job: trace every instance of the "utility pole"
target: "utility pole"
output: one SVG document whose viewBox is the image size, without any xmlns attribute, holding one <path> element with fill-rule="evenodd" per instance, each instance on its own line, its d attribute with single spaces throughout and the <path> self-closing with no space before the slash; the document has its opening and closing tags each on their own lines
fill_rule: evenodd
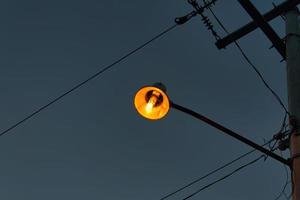
<svg viewBox="0 0 300 200">
<path fill-rule="evenodd" d="M 275 48 L 282 57 L 282 58 L 286 60 L 288 97 L 288 109 L 290 116 L 291 138 L 290 136 L 291 164 L 290 162 L 292 181 L 292 200 L 300 200 L 300 37 L 299 12 L 296 6 L 300 4 L 300 0 L 287 0 L 272 10 L 262 15 L 259 12 L 249 0 L 237 0 L 241 5 L 252 18 L 254 20 L 236 31 L 221 39 L 216 42 L 216 46 L 220 49 L 223 48 L 251 32 L 257 28 L 261 29 L 272 43 Z M 267 22 L 279 16 L 280 15 L 285 15 L 286 19 L 286 40 L 284 44 L 272 28 Z"/>
<path fill-rule="evenodd" d="M 286 52 L 287 74 L 288 100 L 289 113 L 291 114 L 291 125 L 292 131 L 290 143 L 291 154 L 292 166 L 292 200 L 300 200 L 300 131 L 299 127 L 300 121 L 300 36 L 299 19 L 298 21 L 299 14 L 298 9 L 294 9 L 286 12 Z"/>
</svg>

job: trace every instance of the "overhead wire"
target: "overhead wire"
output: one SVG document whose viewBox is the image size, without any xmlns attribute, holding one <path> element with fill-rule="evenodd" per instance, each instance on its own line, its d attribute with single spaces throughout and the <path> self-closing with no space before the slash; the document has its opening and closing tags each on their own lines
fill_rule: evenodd
<svg viewBox="0 0 300 200">
<path fill-rule="evenodd" d="M 246 163 L 246 164 L 239 167 L 233 171 L 226 175 L 208 184 L 197 190 L 191 194 L 181 200 L 186 200 L 191 198 L 198 194 L 199 193 L 222 181 L 230 177 L 241 170 L 255 163 L 261 159 L 265 157 L 265 155 L 263 155 L 259 156 L 259 157 L 255 159 L 250 162 Z"/>
<path fill-rule="evenodd" d="M 283 187 L 281 191 L 278 195 L 274 200 L 279 200 L 284 194 L 285 199 L 288 200 L 289 198 L 286 193 L 285 191 L 289 183 L 288 178 L 283 186 Z"/>
<path fill-rule="evenodd" d="M 251 154 L 257 150 L 254 149 L 250 151 L 241 155 L 227 163 L 213 170 L 201 177 L 196 179 L 182 187 L 159 199 L 160 200 L 164 200 L 182 191 L 187 188 L 188 188 L 193 185 L 216 173 L 229 166 L 245 157 Z"/>
<path fill-rule="evenodd" d="M 266 158 L 263 160 L 265 160 L 269 157 L 266 155 L 262 155 L 257 158 L 240 167 L 228 174 L 208 184 L 197 190 L 191 194 L 181 200 L 186 200 L 191 198 L 198 194 L 199 193 L 228 178 L 236 173 L 241 170 L 248 166 L 253 164 L 258 161 L 262 158 Z M 282 135 L 283 138 L 289 135 L 289 131 L 287 131 L 285 130 L 286 126 L 286 121 L 287 113 L 286 113 L 283 120 L 279 133 L 276 134 L 278 135 Z M 275 200 L 278 200 L 284 193 L 284 195 L 287 200 L 292 196 L 287 197 L 285 190 L 288 184 L 288 176 L 287 174 L 287 179 L 282 191 Z M 272 140 L 271 140 L 263 145 L 263 146 L 269 144 L 277 138 L 275 142 L 270 148 L 271 151 L 274 151 L 279 147 L 275 148 L 275 147 L 279 139 L 275 135 Z M 286 167 L 286 173 L 288 173 Z"/>
<path fill-rule="evenodd" d="M 101 74 L 107 71 L 116 65 L 132 55 L 145 47 L 151 43 L 164 35 L 172 30 L 180 24 L 176 23 L 170 27 L 160 33 L 149 40 L 118 59 L 114 62 L 101 69 L 101 70 L 92 75 L 83 81 L 74 86 L 59 96 L 53 99 L 46 104 L 47 105 L 42 106 L 16 123 L 12 125 L 8 128 L 1 132 L 0 131 L 0 136 L 1 136 L 7 133 L 33 117 L 53 104 L 57 102 L 66 96 L 84 85 L 97 77 Z M 288 114 L 289 114 L 286 108 L 279 97 L 275 92 L 268 84 L 264 79 L 262 75 L 259 71 L 252 63 L 243 51 L 242 49 L 237 42 L 235 42 L 242 54 L 247 61 L 253 68 L 259 76 L 265 85 L 272 93 L 275 96 L 278 101 Z M 207 7 L 211 12 L 213 14 L 217 21 L 224 30 L 224 31 L 228 32 L 221 22 L 216 16 L 210 7 Z"/>
<path fill-rule="evenodd" d="M 241 166 L 224 176 L 202 187 L 191 194 L 182 199 L 183 200 L 185 200 L 189 199 L 193 197 L 199 193 L 205 190 L 222 181 L 228 178 L 245 168 L 255 163 L 260 160 L 260 159 L 265 158 L 264 160 L 265 160 L 269 157 L 266 155 L 260 155 L 260 156 L 253 160 Z M 273 145 L 271 151 L 273 151 L 277 148 L 274 148 L 277 142 L 277 140 Z"/>
<path fill-rule="evenodd" d="M 290 182 L 289 179 L 289 175 L 288 170 L 286 165 L 283 165 L 283 167 L 285 171 L 286 179 L 281 191 L 280 192 L 274 200 L 279 200 L 282 196 L 283 194 L 285 198 L 287 200 L 289 200 L 289 198 L 286 193 L 285 191 L 287 186 Z M 287 125 L 286 121 L 287 117 L 287 113 L 286 113 L 283 120 L 280 131 L 282 133 L 286 135 L 284 136 L 289 136 L 290 134 L 290 130 L 287 130 L 288 123 Z M 280 154 L 282 158 L 283 156 L 282 151 L 280 151 Z M 280 134 L 279 132 L 278 134 Z"/>
<path fill-rule="evenodd" d="M 1 132 L 0 131 L 0 136 L 2 136 L 20 125 L 33 117 L 53 104 L 57 102 L 66 96 L 85 85 L 87 83 L 91 81 L 112 68 L 116 65 L 145 47 L 156 40 L 160 38 L 178 26 L 178 24 L 174 24 L 168 28 L 158 34 L 152 38 L 136 48 L 132 50 L 112 63 L 106 66 L 92 75 L 86 79 L 77 84 L 68 90 L 57 97 L 53 99 L 46 104 L 42 106 L 21 120 L 16 123 L 12 125 L 8 128 Z"/>
<path fill-rule="evenodd" d="M 185 185 L 166 195 L 159 199 L 160 200 L 165 200 L 184 190 L 201 181 L 216 173 L 238 161 L 247 156 L 251 154 L 257 150 L 255 149 L 252 150 L 247 152 L 230 161 L 219 167 L 196 179 Z M 276 135 L 274 135 L 272 139 L 268 141 L 261 145 L 263 147 L 270 144 L 275 140 L 276 142 L 271 146 L 269 146 L 270 149 L 274 149 L 275 145 L 276 145 L 278 140 L 282 138 L 280 137 L 284 138 L 289 135 L 289 131 L 287 131 L 285 130 L 286 126 L 286 120 L 287 114 L 285 114 L 285 115 L 279 130 Z M 278 138 L 277 135 L 280 135 Z"/>
<path fill-rule="evenodd" d="M 78 89 L 84 85 L 110 69 L 132 55 L 145 47 L 154 41 L 161 37 L 175 28 L 179 24 L 175 24 L 168 28 L 141 45 L 131 51 L 123 56 L 112 63 L 106 66 L 99 71 L 92 75 L 86 79 L 52 100 L 45 105 L 39 108 L 35 111 L 21 120 L 0 133 L 0 137 L 1 136 L 7 133 L 33 117 L 53 104 L 57 102 L 69 94 Z M 187 185 L 164 197 L 159 200 L 163 200 L 192 185 L 226 167 L 254 152 L 256 150 L 253 150 L 246 153 L 231 161 L 200 178 L 195 180 Z M 283 107 L 288 114 L 288 112 L 278 95 L 275 92 L 266 82 L 261 74 L 258 70 L 246 55 L 241 48 L 237 42 L 234 42 L 239 49 L 247 61 L 253 68 L 259 76 L 265 85 L 272 93 Z M 245 165 L 240 167 L 236 170 L 220 179 L 205 187 L 199 190 L 202 190 L 232 175 L 236 172 L 251 164 L 252 164 L 259 160 L 261 157 L 258 158 Z M 221 26 L 228 34 L 228 32 L 226 29 L 215 15 L 210 7 L 208 8 Z M 265 144 L 268 144 L 272 141 L 270 141 Z"/>
<path fill-rule="evenodd" d="M 285 184 L 284 184 L 282 189 L 280 193 L 278 195 L 274 200 L 277 200 L 281 198 L 282 196 L 283 194 L 285 198 L 287 200 L 289 199 L 289 198 L 286 193 L 285 191 L 288 184 L 290 183 L 289 179 L 289 175 L 287 167 L 284 165 L 283 166 L 283 167 L 285 171 L 286 179 Z M 283 152 L 280 152 L 281 156 L 283 156 L 282 153 Z"/>
<path fill-rule="evenodd" d="M 45 105 L 39 108 L 35 111 L 16 123 L 11 126 L 0 133 L 0 137 L 1 136 L 7 133 L 20 125 L 33 117 L 53 104 L 57 102 L 63 98 L 86 84 L 99 76 L 124 60 L 137 52 L 164 35 L 174 29 L 179 24 L 175 24 L 168 28 L 141 45 L 131 51 L 123 56 L 112 63 L 106 66 L 97 72 L 86 79 L 77 84 L 68 90 L 57 97 L 50 101 Z M 254 152 L 256 150 L 254 149 L 242 155 L 220 167 L 201 177 L 197 179 L 183 187 L 167 195 L 160 199 L 161 200 L 167 199 L 169 197 L 200 181 L 217 172 L 232 164 Z M 248 166 L 253 164 L 266 156 L 262 155 L 261 156 L 244 165 L 241 166 L 230 173 L 215 181 L 205 186 L 183 199 L 186 200 L 194 196 L 200 192 L 208 188 L 229 177 Z M 236 45 L 241 52 L 243 56 L 246 60 L 252 67 L 258 75 L 264 84 L 271 92 L 275 97 L 282 107 L 283 107 L 287 114 L 289 114 L 285 106 L 280 98 L 264 79 L 262 75 L 257 68 L 250 60 L 245 53 L 238 43 L 235 41 Z M 222 28 L 228 33 L 228 32 L 221 22 L 216 16 L 210 7 L 208 8 Z M 273 139 L 263 145 L 264 146 L 275 140 Z M 288 183 L 286 183 L 284 187 L 283 193 Z"/>
<path fill-rule="evenodd" d="M 159 200 L 163 200 L 167 199 L 172 196 L 195 184 L 216 173 L 238 161 L 247 156 L 251 154 L 257 150 L 255 149 L 252 150 L 247 152 L 230 161 L 223 165 L 217 168 L 202 176 L 181 187 L 178 189 L 166 195 L 159 199 Z M 270 140 L 262 145 L 262 147 L 268 145 L 274 141 L 275 140 L 274 138 Z M 276 144 L 275 142 L 271 148 L 275 148 L 274 147 Z"/>
<path fill-rule="evenodd" d="M 256 73 L 262 82 L 265 86 L 272 94 L 284 110 L 290 117 L 290 114 L 288 110 L 279 96 L 272 88 L 267 82 L 260 71 L 259 70 L 250 59 L 242 48 L 237 41 L 234 41 L 235 46 L 236 46 L 246 61 L 252 68 Z M 223 30 L 228 34 L 229 34 L 229 32 L 218 17 L 216 15 L 213 10 L 209 7 L 208 8 L 212 15 Z M 203 0 L 204 3 L 207 1 Z"/>
<path fill-rule="evenodd" d="M 241 53 L 244 58 L 257 74 L 265 86 L 272 94 L 273 95 L 284 110 L 286 114 L 285 114 L 283 122 L 281 129 L 282 132 L 285 126 L 286 116 L 290 115 L 286 107 L 281 99 L 278 95 L 270 86 L 266 81 L 263 76 L 262 74 L 249 58 L 241 47 L 237 41 L 234 41 L 235 44 Z M 160 199 L 160 200 L 164 200 L 189 187 L 198 182 L 219 171 L 246 156 L 254 152 L 256 150 L 253 150 L 247 153 L 220 167 L 201 177 L 180 188 L 173 192 L 167 195 Z M 250 165 L 253 164 L 259 160 L 264 157 L 267 158 L 265 155 L 261 155 L 261 156 L 246 164 L 238 168 L 232 172 L 213 182 L 201 188 L 195 192 L 188 196 L 182 200 L 186 200 L 194 196 L 200 192 L 227 178 L 231 176 L 237 172 Z M 208 7 L 208 8 L 216 20 L 226 33 L 229 33 L 225 27 L 222 23 L 214 13 L 210 7 Z M 277 141 L 276 141 L 271 148 L 272 151 L 273 149 L 277 143 Z M 284 189 L 282 193 L 284 193 L 287 183 L 287 181 L 284 187 L 284 188 Z M 205 3 L 207 1 L 203 0 L 204 4 Z M 271 142 L 267 142 L 268 145 Z"/>
</svg>

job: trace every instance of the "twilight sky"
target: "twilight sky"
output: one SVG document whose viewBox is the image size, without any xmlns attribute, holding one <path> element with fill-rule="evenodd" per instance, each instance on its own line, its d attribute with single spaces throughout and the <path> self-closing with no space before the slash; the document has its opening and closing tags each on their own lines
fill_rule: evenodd
<svg viewBox="0 0 300 200">
<path fill-rule="evenodd" d="M 179 27 L 109 71 L 36 116 L 0 139 L 0 198 L 7 200 L 70 200 L 158 200 L 165 195 L 251 149 L 214 129 L 184 114 L 171 110 L 166 118 L 157 122 L 148 121 L 138 116 L 133 106 L 134 93 L 142 86 L 159 81 L 164 83 L 172 100 L 210 117 L 260 144 L 269 139 L 278 131 L 284 114 L 283 110 L 267 90 L 233 45 L 224 50 L 218 50 L 214 44 L 215 40 L 198 17 Z M 184 15 L 192 10 L 186 0 L 123 1 L 119 0 L 102 1 L 58 0 L 47 1 L 29 0 L 1 0 L 0 5 L 1 40 L 0 79 L 1 100 L 0 107 L 1 130 L 5 129 L 105 66 L 173 24 L 175 17 Z M 198 195 L 192 199 L 229 200 L 274 199 L 282 189 L 286 176 L 283 166 L 275 160 L 261 161 Z M 281 58 L 275 49 L 268 50 L 271 44 L 260 30 L 256 30 L 239 41 L 270 84 L 286 102 L 286 83 L 285 62 L 280 63 Z M 219 0 L 213 9 L 231 32 L 251 20 L 236 0 Z M 170 199 L 177 200 L 261 154 L 257 153 Z M 262 13 L 273 8 L 272 2 L 279 4 L 283 1 L 269 1 L 251 0 Z M 284 22 L 280 17 L 270 23 L 280 36 L 284 37 Z M 219 35 L 225 36 L 215 21 L 211 18 Z"/>
</svg>

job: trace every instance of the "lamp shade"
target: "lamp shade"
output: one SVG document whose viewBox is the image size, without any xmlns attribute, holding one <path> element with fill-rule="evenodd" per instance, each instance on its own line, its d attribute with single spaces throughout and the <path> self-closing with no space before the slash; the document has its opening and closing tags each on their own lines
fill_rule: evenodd
<svg viewBox="0 0 300 200">
<path fill-rule="evenodd" d="M 156 84 L 152 86 L 146 86 L 142 88 L 136 93 L 134 101 L 135 107 L 139 114 L 148 119 L 155 120 L 161 119 L 162 118 L 168 113 L 170 106 L 169 99 L 166 93 L 165 92 L 165 87 L 161 84 Z"/>
</svg>

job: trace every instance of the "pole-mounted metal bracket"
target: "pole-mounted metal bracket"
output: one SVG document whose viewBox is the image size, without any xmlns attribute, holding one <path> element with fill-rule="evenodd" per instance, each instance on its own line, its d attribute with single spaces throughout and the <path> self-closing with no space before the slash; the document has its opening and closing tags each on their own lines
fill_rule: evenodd
<svg viewBox="0 0 300 200">
<path fill-rule="evenodd" d="M 196 0 L 188 0 L 188 4 L 189 3 L 193 6 L 195 10 L 181 17 L 179 17 L 175 18 L 175 23 L 179 25 L 181 25 L 187 22 L 192 18 L 199 14 L 201 15 L 204 11 L 204 10 L 209 8 L 210 7 L 215 4 L 216 0 L 212 0 L 209 2 L 204 2 L 206 3 L 202 6 L 199 5 Z"/>
<path fill-rule="evenodd" d="M 193 11 L 184 16 L 175 18 L 175 22 L 176 24 L 181 25 L 187 22 L 192 18 L 197 15 L 197 12 L 195 11 Z"/>
<path fill-rule="evenodd" d="M 290 143 L 289 138 L 288 139 L 282 140 L 281 139 L 278 143 L 278 148 L 280 151 L 284 151 L 288 149 L 290 147 Z"/>
</svg>

